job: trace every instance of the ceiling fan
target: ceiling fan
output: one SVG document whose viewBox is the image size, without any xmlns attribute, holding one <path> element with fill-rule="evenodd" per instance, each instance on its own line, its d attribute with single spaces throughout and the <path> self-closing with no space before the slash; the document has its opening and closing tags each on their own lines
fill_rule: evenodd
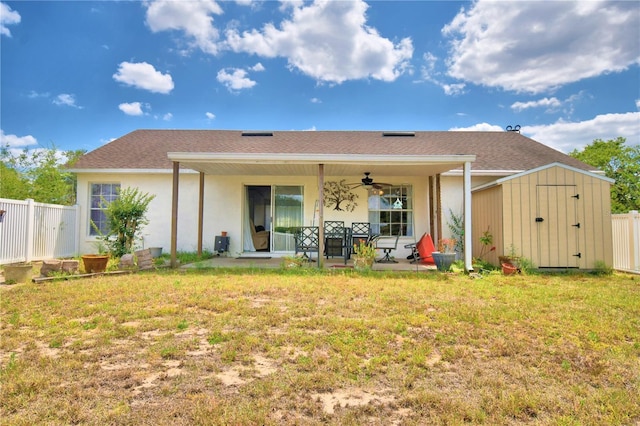
<svg viewBox="0 0 640 426">
<path fill-rule="evenodd" d="M 347 184 L 352 188 L 363 186 L 369 189 L 373 188 L 378 190 L 383 189 L 386 185 L 386 187 L 391 186 L 391 184 L 378 182 L 374 182 L 373 178 L 370 177 L 370 172 L 364 172 L 365 176 L 361 179 L 361 183 L 357 183 Z"/>
</svg>

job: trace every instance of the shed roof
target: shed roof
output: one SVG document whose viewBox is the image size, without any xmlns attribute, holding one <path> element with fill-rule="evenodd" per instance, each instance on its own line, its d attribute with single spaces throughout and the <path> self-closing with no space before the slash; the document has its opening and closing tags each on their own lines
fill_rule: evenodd
<svg viewBox="0 0 640 426">
<path fill-rule="evenodd" d="M 581 169 L 575 168 L 559 162 L 556 162 L 539 167 L 515 174 L 505 177 L 497 179 L 496 180 L 477 187 L 473 188 L 472 192 L 480 191 L 489 188 L 500 185 L 513 179 L 532 174 L 555 167 L 559 167 L 573 172 L 582 174 L 614 184 L 615 180 L 605 176 L 597 174 Z"/>
<path fill-rule="evenodd" d="M 324 154 L 380 157 L 389 156 L 423 156 L 476 155 L 476 160 L 473 164 L 473 171 L 501 171 L 509 174 L 538 167 L 557 161 L 584 170 L 593 170 L 593 167 L 516 132 L 436 131 L 398 132 L 366 131 L 281 131 L 243 132 L 239 130 L 136 130 L 83 155 L 72 170 L 80 172 L 104 169 L 116 170 L 137 169 L 172 169 L 172 163 L 168 156 L 168 152 L 233 154 L 238 153 L 256 155 L 294 154 L 311 156 Z"/>
</svg>

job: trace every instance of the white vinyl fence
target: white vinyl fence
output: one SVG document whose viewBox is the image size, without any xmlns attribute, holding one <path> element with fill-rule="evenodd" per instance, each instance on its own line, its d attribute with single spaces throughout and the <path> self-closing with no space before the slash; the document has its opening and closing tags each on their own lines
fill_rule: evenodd
<svg viewBox="0 0 640 426">
<path fill-rule="evenodd" d="M 67 206 L 39 203 L 29 199 L 24 201 L 5 199 L 0 198 L 0 210 L 4 210 L 0 223 L 0 264 L 74 256 L 78 253 L 79 245 L 78 232 L 79 206 Z"/>
<path fill-rule="evenodd" d="M 613 246 L 614 268 L 619 270 L 634 271 L 640 272 L 640 215 L 638 211 L 632 211 L 626 214 L 612 214 Z"/>
</svg>

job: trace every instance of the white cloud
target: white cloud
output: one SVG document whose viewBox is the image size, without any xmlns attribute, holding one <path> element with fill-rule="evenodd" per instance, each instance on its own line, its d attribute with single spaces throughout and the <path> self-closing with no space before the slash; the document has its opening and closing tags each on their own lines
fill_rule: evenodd
<svg viewBox="0 0 640 426">
<path fill-rule="evenodd" d="M 236 91 L 250 88 L 256 85 L 256 82 L 248 78 L 246 70 L 235 68 L 227 68 L 219 71 L 217 75 L 217 80 L 221 83 L 225 85 L 230 91 Z"/>
<path fill-rule="evenodd" d="M 640 145 L 640 112 L 624 113 L 599 115 L 592 119 L 579 122 L 568 122 L 561 120 L 549 125 L 523 126 L 521 132 L 535 140 L 561 151 L 567 153 L 575 149 L 580 149 L 589 144 L 595 139 L 609 140 L 619 137 L 624 137 L 630 145 Z"/>
<path fill-rule="evenodd" d="M 143 106 L 144 105 L 140 102 L 133 102 L 129 103 L 122 103 L 118 105 L 118 108 L 127 115 L 136 116 L 144 115 Z"/>
<path fill-rule="evenodd" d="M 445 94 L 451 96 L 463 94 L 466 86 L 464 83 L 458 83 L 454 84 L 440 84 L 443 89 Z"/>
<path fill-rule="evenodd" d="M 170 74 L 163 74 L 155 69 L 153 66 L 145 62 L 139 63 L 122 62 L 119 66 L 118 71 L 113 76 L 114 80 L 128 85 L 155 93 L 168 94 L 174 89 L 174 84 Z"/>
<path fill-rule="evenodd" d="M 522 102 L 516 102 L 511 105 L 511 109 L 518 111 L 522 111 L 526 109 L 533 108 L 545 107 L 549 110 L 552 110 L 561 106 L 561 102 L 555 97 L 549 98 L 544 98 L 534 101 Z"/>
<path fill-rule="evenodd" d="M 21 137 L 13 134 L 5 134 L 4 130 L 0 129 L 0 146 L 5 147 L 12 149 L 22 149 L 34 145 L 38 144 L 36 138 L 30 135 L 24 136 Z"/>
<path fill-rule="evenodd" d="M 205 114 L 208 120 L 214 120 L 216 118 L 215 114 L 214 114 L 210 112 L 206 112 Z"/>
<path fill-rule="evenodd" d="M 640 25 L 637 2 L 621 2 L 595 1 L 500 2 L 479 0 L 460 12 L 452 21 L 442 29 L 443 35 L 451 37 L 451 52 L 447 61 L 449 75 L 455 78 L 481 85 L 519 92 L 539 93 L 573 82 L 607 73 L 622 71 L 633 65 L 640 63 L 637 29 Z"/>
<path fill-rule="evenodd" d="M 261 72 L 265 70 L 265 67 L 260 63 L 258 63 L 252 67 L 248 68 L 252 71 L 257 72 Z"/>
<path fill-rule="evenodd" d="M 56 105 L 63 106 L 67 106 L 82 109 L 82 107 L 77 105 L 76 106 L 76 102 L 75 95 L 71 94 L 59 94 L 58 96 L 54 98 L 52 102 Z"/>
<path fill-rule="evenodd" d="M 153 32 L 172 30 L 183 31 L 191 39 L 190 44 L 209 54 L 217 54 L 219 50 L 218 45 L 219 33 L 213 24 L 212 14 L 220 15 L 224 12 L 215 1 L 209 0 L 191 1 L 159 0 L 147 3 L 146 23 Z"/>
<path fill-rule="evenodd" d="M 323 102 L 318 98 L 315 97 L 310 99 L 311 103 L 317 104 L 321 104 Z"/>
<path fill-rule="evenodd" d="M 392 81 L 399 77 L 409 66 L 409 61 L 413 53 L 412 41 L 409 37 L 395 43 L 379 35 L 376 29 L 366 25 L 366 12 L 368 5 L 361 0 L 353 1 L 339 1 L 317 0 L 313 3 L 305 6 L 302 2 L 287 4 L 286 9 L 290 10 L 291 19 L 282 21 L 278 29 L 271 23 L 267 24 L 260 30 L 245 31 L 241 34 L 235 29 L 229 29 L 226 33 L 228 47 L 237 52 L 245 52 L 265 57 L 286 57 L 291 68 L 296 68 L 305 74 L 321 82 L 341 83 L 347 80 L 370 78 L 386 81 Z"/>
<path fill-rule="evenodd" d="M 448 84 L 443 81 L 443 78 L 440 72 L 436 71 L 436 65 L 438 61 L 438 58 L 430 52 L 423 54 L 424 63 L 421 67 L 421 75 L 422 81 L 430 82 L 442 88 L 445 94 L 449 96 L 454 96 L 463 94 L 465 91 L 466 84 L 462 83 L 456 83 Z"/>
<path fill-rule="evenodd" d="M 173 114 L 171 113 L 167 113 L 161 118 L 165 121 L 171 121 L 173 117 Z"/>
<path fill-rule="evenodd" d="M 20 23 L 21 19 L 20 15 L 17 11 L 13 11 L 10 6 L 4 3 L 0 3 L 0 35 L 12 36 L 10 31 L 7 27 L 7 25 L 14 25 Z"/>
<path fill-rule="evenodd" d="M 49 94 L 51 93 L 47 92 L 40 93 L 33 90 L 32 90 L 28 93 L 27 97 L 31 99 L 43 98 L 47 98 L 51 95 Z"/>
<path fill-rule="evenodd" d="M 505 131 L 501 126 L 494 125 L 484 122 L 483 123 L 479 123 L 469 127 L 460 127 L 450 128 L 449 131 Z"/>
<path fill-rule="evenodd" d="M 636 99 L 635 105 L 636 103 L 636 107 L 640 109 L 640 99 L 639 99 L 637 101 Z"/>
</svg>

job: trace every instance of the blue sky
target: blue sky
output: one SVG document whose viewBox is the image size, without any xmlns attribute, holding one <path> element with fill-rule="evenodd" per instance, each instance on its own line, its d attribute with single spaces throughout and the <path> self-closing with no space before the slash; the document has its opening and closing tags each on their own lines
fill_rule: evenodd
<svg viewBox="0 0 640 426">
<path fill-rule="evenodd" d="M 509 125 L 522 125 L 522 133 L 566 153 L 596 140 L 625 137 L 629 144 L 640 144 L 640 3 L 635 1 L 541 2 L 333 1 L 172 1 L 8 1 L 0 3 L 1 83 L 0 141 L 14 149 L 54 145 L 61 149 L 93 149 L 136 129 L 340 130 L 502 130 Z"/>
</svg>

